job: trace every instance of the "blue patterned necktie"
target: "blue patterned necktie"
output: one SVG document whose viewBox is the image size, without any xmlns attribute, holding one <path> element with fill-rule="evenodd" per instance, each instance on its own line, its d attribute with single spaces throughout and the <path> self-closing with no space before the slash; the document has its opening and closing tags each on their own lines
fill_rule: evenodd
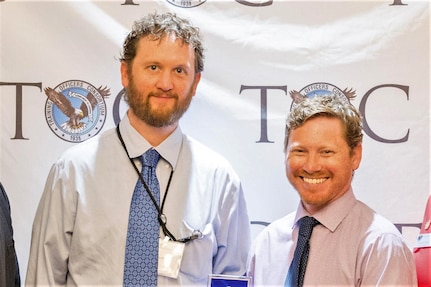
<svg viewBox="0 0 431 287">
<path fill-rule="evenodd" d="M 127 239 L 126 243 L 125 262 L 123 282 L 123 286 L 157 286 L 158 248 L 159 232 L 158 211 L 151 200 L 140 179 L 138 179 L 132 199 L 130 210 Z M 158 205 L 160 200 L 160 191 L 155 169 L 160 156 L 156 150 L 150 149 L 139 158 L 142 164 L 142 168 L 141 173 L 145 182 L 153 195 Z"/>
<path fill-rule="evenodd" d="M 303 282 L 307 264 L 309 252 L 310 247 L 309 242 L 313 229 L 320 222 L 312 217 L 305 216 L 299 220 L 299 229 L 297 245 L 294 254 L 293 260 L 289 268 L 285 283 L 285 287 L 299 287 L 303 286 Z"/>
</svg>

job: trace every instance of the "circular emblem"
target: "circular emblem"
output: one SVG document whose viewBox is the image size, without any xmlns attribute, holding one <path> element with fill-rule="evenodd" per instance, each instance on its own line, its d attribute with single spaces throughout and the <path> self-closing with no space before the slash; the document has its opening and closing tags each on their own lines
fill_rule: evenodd
<svg viewBox="0 0 431 287">
<path fill-rule="evenodd" d="M 207 1 L 205 0 L 167 0 L 167 2 L 175 6 L 181 7 L 184 8 L 190 8 L 198 6 Z"/>
<path fill-rule="evenodd" d="M 69 80 L 58 85 L 53 89 L 49 87 L 44 89 L 47 99 L 45 106 L 45 116 L 48 124 L 52 131 L 60 138 L 66 141 L 75 143 L 82 142 L 98 134 L 104 125 L 106 117 L 106 104 L 104 98 L 110 95 L 110 91 L 108 88 L 96 87 L 84 81 L 76 80 Z"/>
<path fill-rule="evenodd" d="M 305 98 L 311 98 L 317 96 L 323 96 L 333 94 L 339 98 L 343 101 L 349 103 L 351 98 L 352 100 L 356 96 L 354 91 L 352 89 L 348 89 L 342 90 L 336 86 L 325 82 L 317 82 L 308 85 L 301 89 L 299 92 L 294 90 L 289 92 L 292 99 L 293 100 L 290 109 L 291 109 L 299 103 Z"/>
</svg>

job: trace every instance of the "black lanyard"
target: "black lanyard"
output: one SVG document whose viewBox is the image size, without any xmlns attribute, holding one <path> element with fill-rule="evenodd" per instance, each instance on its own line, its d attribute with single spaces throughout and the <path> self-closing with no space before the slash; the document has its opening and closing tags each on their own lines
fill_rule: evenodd
<svg viewBox="0 0 431 287">
<path fill-rule="evenodd" d="M 169 188 L 173 174 L 173 169 L 170 174 L 170 175 L 164 196 L 163 198 L 161 207 L 158 205 L 148 186 L 144 180 L 143 176 L 142 175 L 135 164 L 133 160 L 130 156 L 125 145 L 124 141 L 122 137 L 119 129 L 119 125 L 117 125 L 116 129 L 118 137 L 131 163 L 138 175 L 140 180 L 151 199 L 154 205 L 158 212 L 158 220 L 161 227 L 165 235 L 169 237 L 169 238 L 174 241 L 178 241 L 168 229 L 166 225 L 167 221 L 166 217 L 163 213 L 163 209 L 166 199 Z M 183 242 L 185 241 L 183 240 L 178 240 Z"/>
</svg>

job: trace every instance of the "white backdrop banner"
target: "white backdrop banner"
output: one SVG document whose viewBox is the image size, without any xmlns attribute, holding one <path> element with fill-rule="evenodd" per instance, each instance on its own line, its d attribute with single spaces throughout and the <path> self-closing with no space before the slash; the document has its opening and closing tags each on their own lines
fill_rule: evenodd
<svg viewBox="0 0 431 287">
<path fill-rule="evenodd" d="M 64 150 L 116 125 L 127 109 L 123 100 L 118 61 L 123 41 L 135 20 L 150 12 L 172 11 L 189 19 L 201 28 L 206 46 L 206 64 L 200 86 L 189 110 L 181 121 L 184 131 L 222 154 L 231 162 L 243 181 L 254 237 L 268 223 L 294 210 L 300 200 L 285 177 L 283 146 L 285 120 L 292 102 L 291 93 L 297 92 L 308 95 L 330 91 L 349 93 L 356 96 L 351 102 L 363 113 L 365 133 L 362 165 L 356 173 L 353 185 L 355 196 L 395 223 L 412 247 L 418 234 L 430 188 L 430 3 L 426 1 L 392 0 L 360 1 L 192 0 L 43 1 L 0 0 L 0 60 L 0 127 L 0 178 L 10 198 L 17 250 L 23 278 L 26 271 L 33 218 L 51 165 Z M 60 92 L 69 91 L 72 103 L 79 107 L 88 93 L 95 96 L 98 105 L 87 117 L 81 132 L 72 133 L 60 125 L 66 119 L 46 95 L 49 88 Z"/>
</svg>

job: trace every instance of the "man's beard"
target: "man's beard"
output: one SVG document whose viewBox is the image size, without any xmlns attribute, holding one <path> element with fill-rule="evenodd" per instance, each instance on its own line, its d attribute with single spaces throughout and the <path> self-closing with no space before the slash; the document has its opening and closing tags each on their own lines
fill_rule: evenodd
<svg viewBox="0 0 431 287">
<path fill-rule="evenodd" d="M 175 102 L 173 107 L 169 109 L 157 110 L 153 110 L 150 101 L 152 97 L 157 95 L 151 91 L 146 97 L 136 89 L 136 85 L 133 79 L 129 74 L 129 85 L 126 89 L 126 100 L 132 110 L 137 117 L 149 125 L 155 127 L 163 127 L 171 125 L 177 122 L 187 110 L 190 105 L 193 96 L 192 92 L 192 88 L 187 92 L 187 97 L 180 101 L 178 94 L 172 93 L 163 93 Z"/>
</svg>

